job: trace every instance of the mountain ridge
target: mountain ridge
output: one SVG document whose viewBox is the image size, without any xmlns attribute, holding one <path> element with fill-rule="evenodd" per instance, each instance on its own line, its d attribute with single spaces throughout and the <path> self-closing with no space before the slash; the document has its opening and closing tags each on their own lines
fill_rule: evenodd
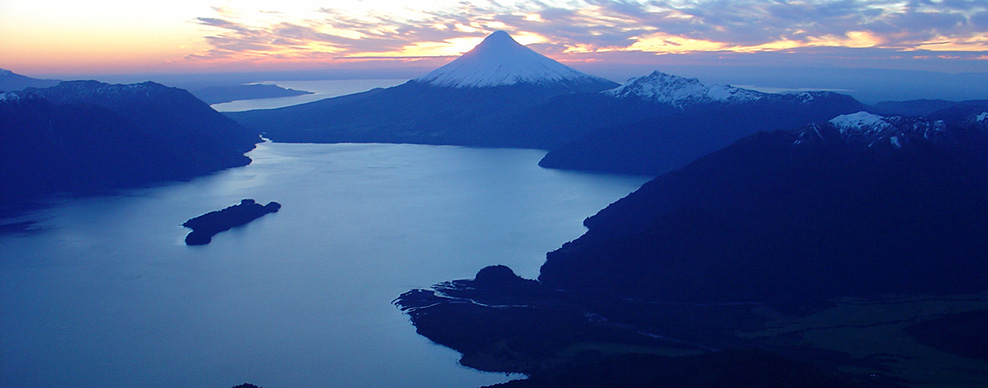
<svg viewBox="0 0 988 388">
<path fill-rule="evenodd" d="M 0 92 L 10 92 L 19 91 L 27 88 L 36 87 L 48 87 L 57 85 L 60 81 L 48 79 L 39 79 L 30 77 L 15 73 L 12 71 L 0 68 Z"/>
<path fill-rule="evenodd" d="M 668 104 L 681 109 L 699 104 L 715 102 L 740 103 L 755 101 L 768 95 L 764 93 L 725 85 L 704 85 L 698 79 L 675 76 L 655 70 L 648 75 L 632 78 L 617 88 L 602 93 L 618 98 L 635 98 Z"/>
<path fill-rule="evenodd" d="M 623 173 L 657 174 L 683 165 L 694 158 L 724 146 L 741 137 L 758 131 L 788 128 L 864 109 L 861 103 L 848 96 L 830 92 L 806 92 L 790 94 L 770 94 L 724 85 L 703 86 L 698 80 L 670 75 L 656 71 L 621 85 L 575 71 L 515 42 L 508 34 L 500 30 L 488 36 L 481 44 L 448 64 L 401 85 L 276 109 L 226 113 L 229 117 L 277 142 L 373 142 L 533 148 L 553 151 L 540 165 L 551 168 L 566 168 Z M 669 158 L 661 159 L 671 141 L 679 142 L 680 148 Z M 646 120 L 660 125 L 652 132 L 638 127 Z M 704 125 L 689 122 L 689 116 L 702 120 Z M 583 143 L 599 149 L 582 150 Z M 608 165 L 613 159 L 621 165 Z"/>
<path fill-rule="evenodd" d="M 661 176 L 587 219 L 588 233 L 550 254 L 539 279 L 552 288 L 589 287 L 638 297 L 711 301 L 758 300 L 882 292 L 974 290 L 988 287 L 979 270 L 988 267 L 975 252 L 988 247 L 972 234 L 988 225 L 988 157 L 988 120 L 971 120 L 978 115 L 947 123 L 915 118 L 884 118 L 880 136 L 862 137 L 877 124 L 867 119 L 852 134 L 845 125 L 864 115 L 853 114 L 831 122 L 811 124 L 795 131 L 761 132 L 742 139 L 683 168 Z M 930 261 L 933 256 L 951 263 Z"/>
<path fill-rule="evenodd" d="M 661 74 L 661 80 L 673 79 L 672 84 L 686 87 L 666 91 L 665 95 L 678 96 L 683 103 L 675 105 L 634 94 L 618 96 L 608 92 L 602 93 L 598 101 L 612 100 L 621 106 L 639 106 L 647 108 L 646 113 L 635 117 L 635 112 L 620 114 L 628 120 L 614 122 L 586 132 L 563 145 L 550 151 L 539 163 L 541 167 L 602 172 L 649 175 L 655 176 L 683 166 L 699 157 L 722 148 L 743 137 L 761 131 L 790 129 L 809 123 L 828 120 L 838 115 L 860 111 L 867 107 L 849 96 L 830 92 L 804 92 L 792 94 L 776 94 L 753 92 L 758 98 L 744 98 L 725 101 L 699 100 L 706 97 L 709 89 L 696 80 Z M 572 111 L 562 117 L 579 117 L 580 111 Z M 582 122 L 593 122 L 584 118 Z"/>
<path fill-rule="evenodd" d="M 592 94 L 619 86 L 613 82 L 582 74 L 517 44 L 506 33 L 498 32 L 491 35 L 473 51 L 426 75 L 397 86 L 327 99 L 284 108 L 227 113 L 227 116 L 275 141 L 336 143 L 341 142 L 380 142 L 550 149 L 558 146 L 575 136 L 573 128 L 557 126 L 537 126 L 528 123 L 532 111 L 557 97 L 578 94 Z M 498 67 L 499 62 L 518 65 L 525 71 L 516 71 Z M 553 64 L 549 69 L 556 72 L 528 71 L 543 64 Z M 494 55 L 503 52 L 522 58 L 499 58 Z"/>
<path fill-rule="evenodd" d="M 251 160 L 244 155 L 261 139 L 185 91 L 150 82 L 139 84 L 115 85 L 92 81 L 67 81 L 49 88 L 29 88 L 22 91 L 5 93 L 0 101 L 0 160 L 0 177 L 5 183 L 0 191 L 0 200 L 4 206 L 16 208 L 47 194 L 60 191 L 87 193 L 137 186 L 160 181 L 181 180 L 231 167 L 247 165 Z"/>
</svg>

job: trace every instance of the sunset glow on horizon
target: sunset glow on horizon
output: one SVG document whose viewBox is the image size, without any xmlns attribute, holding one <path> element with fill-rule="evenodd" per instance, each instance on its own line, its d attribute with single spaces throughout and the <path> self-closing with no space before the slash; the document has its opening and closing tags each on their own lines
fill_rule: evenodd
<svg viewBox="0 0 988 388">
<path fill-rule="evenodd" d="M 706 1 L 642 1 L 614 2 L 583 0 L 530 3 L 515 1 L 419 1 L 395 3 L 376 0 L 339 2 L 285 1 L 274 3 L 258 1 L 218 1 L 203 4 L 197 1 L 141 2 L 106 0 L 84 3 L 40 0 L 28 2 L 0 1 L 0 67 L 28 74 L 49 74 L 229 71 L 323 68 L 344 65 L 359 67 L 362 60 L 388 61 L 396 65 L 430 58 L 439 64 L 472 48 L 490 32 L 505 29 L 521 43 L 565 63 L 647 61 L 668 56 L 723 52 L 737 54 L 788 53 L 796 66 L 817 48 L 868 50 L 871 60 L 888 59 L 888 67 L 907 60 L 910 67 L 937 71 L 945 59 L 962 71 L 988 70 L 988 7 L 983 1 L 803 1 L 775 2 L 748 0 L 729 3 Z"/>
</svg>

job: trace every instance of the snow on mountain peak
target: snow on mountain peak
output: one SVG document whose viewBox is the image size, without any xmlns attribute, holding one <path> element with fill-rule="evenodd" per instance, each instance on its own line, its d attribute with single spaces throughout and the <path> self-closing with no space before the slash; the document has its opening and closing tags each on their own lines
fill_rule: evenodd
<svg viewBox="0 0 988 388">
<path fill-rule="evenodd" d="M 580 72 L 542 55 L 518 43 L 505 31 L 496 31 L 488 36 L 478 45 L 455 60 L 421 77 L 413 80 L 437 86 L 464 88 L 500 86 L 522 84 L 581 83 L 594 82 L 610 82 Z"/>
<path fill-rule="evenodd" d="M 896 149 L 903 147 L 914 139 L 919 138 L 931 141 L 940 141 L 947 134 L 947 124 L 941 120 L 931 120 L 915 117 L 891 116 L 881 116 L 862 111 L 856 113 L 840 115 L 827 122 L 837 131 L 842 141 L 855 144 L 861 144 L 871 147 L 880 143 L 886 142 Z M 812 137 L 811 132 L 803 132 L 794 144 L 800 144 Z M 816 125 L 811 125 L 812 133 L 821 139 L 820 127 Z"/>
<path fill-rule="evenodd" d="M 983 112 L 976 116 L 975 121 L 980 122 L 988 122 L 988 112 Z"/>
<path fill-rule="evenodd" d="M 839 130 L 842 136 L 846 137 L 853 133 L 868 134 L 879 133 L 893 125 L 885 117 L 862 111 L 854 113 L 837 116 L 829 121 L 833 126 Z"/>
<path fill-rule="evenodd" d="M 729 85 L 705 85 L 694 78 L 686 78 L 655 71 L 648 75 L 630 79 L 624 84 L 617 88 L 603 92 L 609 95 L 620 98 L 633 96 L 647 100 L 667 103 L 682 109 L 689 105 L 702 103 L 717 102 L 737 103 L 754 101 L 762 98 L 762 93 L 734 87 Z"/>
</svg>

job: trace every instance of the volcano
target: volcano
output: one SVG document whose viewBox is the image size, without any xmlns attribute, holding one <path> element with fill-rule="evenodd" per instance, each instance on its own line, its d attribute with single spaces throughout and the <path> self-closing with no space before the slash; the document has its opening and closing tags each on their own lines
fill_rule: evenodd
<svg viewBox="0 0 988 388">
<path fill-rule="evenodd" d="M 414 80 L 416 82 L 437 86 L 463 88 L 471 88 L 505 86 L 524 84 L 565 88 L 586 86 L 592 89 L 596 86 L 605 86 L 612 85 L 609 81 L 580 72 L 542 55 L 518 43 L 505 31 L 498 31 L 489 35 L 477 46 L 450 63 Z"/>
<path fill-rule="evenodd" d="M 580 135 L 565 127 L 543 127 L 532 123 L 532 114 L 543 113 L 538 107 L 560 96 L 569 95 L 593 95 L 617 87 L 617 83 L 582 73 L 538 53 L 518 43 L 505 32 L 499 31 L 489 35 L 477 46 L 453 61 L 423 76 L 394 87 L 344 96 L 279 109 L 229 113 L 230 117 L 275 141 L 332 143 L 351 142 L 372 142 L 461 145 L 490 147 L 555 148 Z"/>
</svg>

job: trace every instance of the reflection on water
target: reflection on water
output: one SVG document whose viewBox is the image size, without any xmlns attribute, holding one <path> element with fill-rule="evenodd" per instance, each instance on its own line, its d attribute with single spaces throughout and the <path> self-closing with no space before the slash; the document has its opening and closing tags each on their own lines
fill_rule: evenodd
<svg viewBox="0 0 988 388">
<path fill-rule="evenodd" d="M 250 153 L 255 163 L 188 182 L 127 191 L 113 196 L 57 200 L 54 206 L 31 214 L 41 232 L 0 236 L 0 386 L 203 387 L 227 388 L 247 381 L 266 387 L 473 387 L 507 380 L 505 375 L 480 373 L 457 365 L 458 354 L 416 335 L 411 324 L 390 302 L 403 291 L 450 279 L 467 278 L 487 264 L 507 264 L 525 277 L 535 277 L 546 252 L 582 234 L 581 220 L 638 187 L 645 178 L 560 172 L 536 167 L 543 151 L 400 145 L 265 144 Z M 180 226 L 186 219 L 240 202 L 243 197 L 282 203 L 281 211 L 214 237 L 209 246 L 189 247 L 182 242 L 187 230 Z"/>
</svg>

